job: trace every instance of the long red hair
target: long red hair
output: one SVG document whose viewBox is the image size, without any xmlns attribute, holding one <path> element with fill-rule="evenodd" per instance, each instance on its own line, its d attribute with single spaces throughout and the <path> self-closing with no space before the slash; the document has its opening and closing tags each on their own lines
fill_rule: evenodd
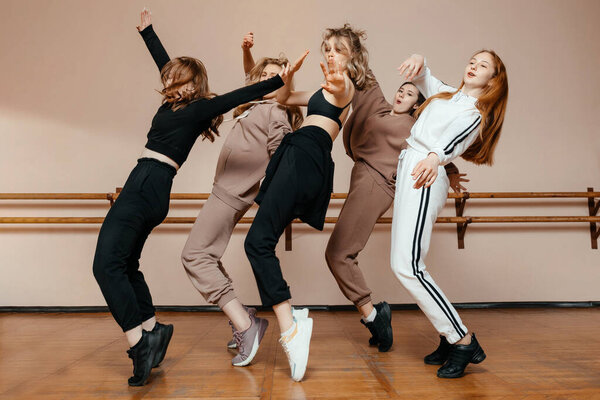
<svg viewBox="0 0 600 400">
<path fill-rule="evenodd" d="M 504 119 L 508 96 L 508 81 L 506 69 L 504 64 L 498 55 L 493 50 L 484 50 L 477 51 L 473 56 L 484 52 L 491 55 L 494 62 L 495 74 L 490 80 L 475 104 L 482 117 L 479 131 L 479 135 L 470 147 L 462 154 L 462 158 L 479 165 L 484 164 L 493 165 L 493 154 L 499 139 Z M 428 98 L 419 108 L 415 113 L 415 117 L 419 116 L 425 107 L 427 107 L 434 99 L 450 99 L 458 92 L 442 92 Z M 462 81 L 459 90 L 464 86 L 464 81 Z"/>
</svg>

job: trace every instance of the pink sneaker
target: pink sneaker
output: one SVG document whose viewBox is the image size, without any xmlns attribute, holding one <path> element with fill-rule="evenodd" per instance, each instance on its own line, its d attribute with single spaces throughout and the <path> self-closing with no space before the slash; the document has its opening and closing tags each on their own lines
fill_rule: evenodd
<svg viewBox="0 0 600 400">
<path fill-rule="evenodd" d="M 235 366 L 247 366 L 253 359 L 257 352 L 262 339 L 268 326 L 268 320 L 260 318 L 254 315 L 250 315 L 251 324 L 249 328 L 244 331 L 234 331 L 234 341 L 237 343 L 238 353 L 232 360 L 232 364 Z"/>
</svg>

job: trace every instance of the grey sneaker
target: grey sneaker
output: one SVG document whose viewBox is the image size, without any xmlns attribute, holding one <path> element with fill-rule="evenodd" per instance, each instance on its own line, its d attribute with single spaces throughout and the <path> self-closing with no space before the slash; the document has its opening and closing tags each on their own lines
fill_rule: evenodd
<svg viewBox="0 0 600 400">
<path fill-rule="evenodd" d="M 235 366 L 245 366 L 249 364 L 255 356 L 268 325 L 268 321 L 250 314 L 251 325 L 246 331 L 234 331 L 234 339 L 237 345 L 238 353 L 232 360 L 232 364 Z"/>
<path fill-rule="evenodd" d="M 233 338 L 233 334 L 235 334 L 236 330 L 236 329 L 232 322 L 228 321 L 229 324 L 232 330 L 232 338 L 227 344 L 227 348 L 230 349 L 235 349 L 237 348 L 237 344 Z M 251 317 L 255 316 L 257 312 L 256 308 L 243 306 Z"/>
</svg>

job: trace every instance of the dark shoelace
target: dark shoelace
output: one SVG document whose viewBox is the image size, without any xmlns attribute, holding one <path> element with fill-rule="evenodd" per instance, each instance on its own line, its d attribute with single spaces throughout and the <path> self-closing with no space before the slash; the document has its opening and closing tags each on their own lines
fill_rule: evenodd
<svg viewBox="0 0 600 400">
<path fill-rule="evenodd" d="M 242 337 L 242 333 L 236 330 L 234 330 L 233 335 L 234 341 L 236 342 L 238 349 L 238 353 L 243 355 L 244 351 Z"/>
</svg>

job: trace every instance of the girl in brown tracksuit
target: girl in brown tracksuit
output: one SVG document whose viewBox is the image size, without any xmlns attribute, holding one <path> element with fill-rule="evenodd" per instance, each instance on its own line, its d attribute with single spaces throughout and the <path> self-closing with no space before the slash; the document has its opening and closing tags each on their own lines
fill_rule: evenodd
<svg viewBox="0 0 600 400">
<path fill-rule="evenodd" d="M 325 255 L 327 263 L 339 286 L 345 296 L 356 305 L 363 315 L 361 322 L 370 330 L 373 336 L 369 341 L 371 345 L 378 345 L 380 351 L 388 351 L 392 344 L 391 314 L 388 303 L 383 302 L 373 306 L 370 296 L 371 292 L 358 265 L 357 255 L 365 246 L 377 221 L 390 207 L 394 198 L 396 174 L 399 153 L 406 147 L 406 140 L 415 121 L 411 114 L 424 101 L 424 97 L 414 85 L 407 82 L 398 89 L 393 104 L 387 102 L 377 81 L 372 87 L 355 93 L 352 103 L 353 110 L 344 127 L 343 140 L 347 154 L 356 162 L 352 170 L 349 192 L 327 246 Z M 460 182 L 465 180 L 453 164 L 449 164 L 446 169 L 455 192 L 461 190 Z"/>
<path fill-rule="evenodd" d="M 253 203 L 258 192 L 260 180 L 264 177 L 267 164 L 284 136 L 302 123 L 302 115 L 298 107 L 283 107 L 274 100 L 274 92 L 256 101 L 238 107 L 234 113 L 235 122 L 221 150 L 217 164 L 212 192 L 202 208 L 193 226 L 181 256 L 183 265 L 192 283 L 208 302 L 218 305 L 230 318 L 236 343 L 228 346 L 238 348 L 239 353 L 232 361 L 233 365 L 240 366 L 248 365 L 256 353 L 260 341 L 268 324 L 266 320 L 254 316 L 255 310 L 245 308 L 237 298 L 231 280 L 220 261 L 236 225 Z M 253 43 L 252 34 L 247 34 L 242 45 L 247 84 L 265 80 L 277 74 L 289 62 L 284 58 L 263 58 L 254 65 L 250 49 Z"/>
</svg>

